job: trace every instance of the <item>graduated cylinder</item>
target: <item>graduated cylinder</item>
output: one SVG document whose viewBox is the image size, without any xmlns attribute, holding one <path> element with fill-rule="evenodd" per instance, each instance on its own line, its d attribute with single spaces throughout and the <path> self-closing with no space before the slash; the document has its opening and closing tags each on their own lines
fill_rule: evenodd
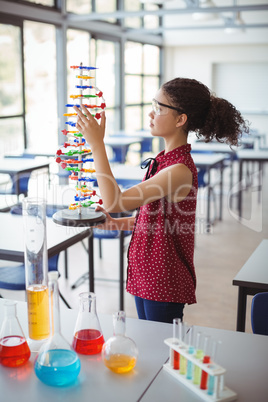
<svg viewBox="0 0 268 402">
<path fill-rule="evenodd" d="M 25 255 L 25 277 L 27 298 L 29 338 L 37 341 L 45 339 L 49 337 L 50 328 L 49 323 L 49 312 L 48 273 L 48 261 L 46 235 L 46 204 L 43 199 L 25 198 L 23 201 L 23 215 L 24 233 Z"/>
</svg>

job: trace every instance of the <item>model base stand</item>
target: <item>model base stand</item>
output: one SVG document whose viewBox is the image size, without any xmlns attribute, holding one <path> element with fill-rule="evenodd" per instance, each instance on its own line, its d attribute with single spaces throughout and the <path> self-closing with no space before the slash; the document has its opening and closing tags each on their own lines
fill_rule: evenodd
<svg viewBox="0 0 268 402">
<path fill-rule="evenodd" d="M 199 359 L 195 358 L 193 354 L 189 354 L 187 351 L 190 346 L 183 342 L 176 339 L 176 345 L 173 338 L 169 338 L 164 341 L 166 345 L 168 345 L 170 349 L 170 357 L 169 362 L 163 365 L 164 369 L 167 371 L 175 378 L 200 397 L 202 400 L 210 402 L 225 401 L 233 401 L 237 400 L 237 394 L 233 391 L 224 385 L 224 375 L 226 371 L 225 369 L 215 363 L 211 362 L 207 364 L 202 363 Z M 200 389 L 200 384 L 194 384 L 192 379 L 187 379 L 185 374 L 180 374 L 180 371 L 173 368 L 171 364 L 172 359 L 171 358 L 173 351 L 177 352 L 187 360 L 193 364 L 193 367 L 196 366 L 200 367 L 201 370 L 206 372 L 210 376 L 214 376 L 214 391 L 212 395 L 208 394 L 208 390 Z"/>
<path fill-rule="evenodd" d="M 106 107 L 102 92 L 95 86 L 87 83 L 91 80 L 96 78 L 91 74 L 97 68 L 88 66 L 84 66 L 81 62 L 80 65 L 69 67 L 79 74 L 75 77 L 79 80 L 75 86 L 78 90 L 76 94 L 70 95 L 71 102 L 64 105 L 71 110 L 63 115 L 71 119 L 64 123 L 69 126 L 69 130 L 63 129 L 62 134 L 68 138 L 61 147 L 57 150 L 56 157 L 56 161 L 62 168 L 70 173 L 69 180 L 75 181 L 76 194 L 74 198 L 75 202 L 70 205 L 68 209 L 60 210 L 53 215 L 53 221 L 60 225 L 77 227 L 94 226 L 105 222 L 106 216 L 104 213 L 95 211 L 91 205 L 102 204 L 101 198 L 92 187 L 91 183 L 97 180 L 90 175 L 95 172 L 91 150 L 82 134 L 76 129 L 77 115 L 72 108 L 75 106 L 79 108 L 83 106 L 89 110 L 95 119 L 100 119 L 101 115 L 100 111 L 103 111 Z"/>
<path fill-rule="evenodd" d="M 65 226 L 81 227 L 88 226 L 94 226 L 105 222 L 106 216 L 101 212 L 97 212 L 93 209 L 87 208 L 89 209 L 82 209 L 81 213 L 77 210 L 71 210 L 67 209 L 61 210 L 57 212 L 53 215 L 53 221 L 58 224 Z"/>
</svg>

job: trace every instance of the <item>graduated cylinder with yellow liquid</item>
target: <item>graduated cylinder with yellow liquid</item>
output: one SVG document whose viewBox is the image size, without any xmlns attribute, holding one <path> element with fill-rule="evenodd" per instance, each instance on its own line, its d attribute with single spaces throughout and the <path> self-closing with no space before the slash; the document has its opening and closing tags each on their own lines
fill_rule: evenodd
<svg viewBox="0 0 268 402">
<path fill-rule="evenodd" d="M 38 351 L 39 347 L 38 342 L 48 338 L 50 334 L 49 315 L 48 269 L 47 245 L 46 240 L 46 204 L 43 199 L 29 198 L 23 199 L 23 217 L 24 231 L 25 253 L 25 277 L 27 298 L 28 318 L 29 345 L 32 351 Z"/>
</svg>

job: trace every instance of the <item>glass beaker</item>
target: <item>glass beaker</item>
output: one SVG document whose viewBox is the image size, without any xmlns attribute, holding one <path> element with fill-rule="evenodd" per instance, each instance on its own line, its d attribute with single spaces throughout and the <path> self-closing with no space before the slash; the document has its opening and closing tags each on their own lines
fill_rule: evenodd
<svg viewBox="0 0 268 402">
<path fill-rule="evenodd" d="M 20 366 L 24 364 L 29 360 L 31 353 L 28 344 L 26 340 L 22 329 L 16 314 L 16 302 L 12 301 L 6 301 L 4 304 L 4 320 L 1 328 L 0 335 L 0 363 L 8 367 L 16 367 Z"/>
<path fill-rule="evenodd" d="M 126 336 L 126 325 L 125 321 L 126 317 L 124 310 L 113 314 L 113 324 L 114 336 L 108 339 L 103 346 L 102 353 L 102 357 L 105 365 L 112 371 L 119 374 L 128 372 L 134 368 L 136 364 L 138 355 L 138 350 L 136 345 L 134 341 L 130 338 Z"/>
<path fill-rule="evenodd" d="M 72 345 L 75 351 L 81 354 L 92 355 L 100 353 L 102 351 L 102 347 L 104 343 L 104 340 L 96 309 L 96 295 L 91 292 L 84 292 L 79 294 L 80 302 L 79 312 L 76 323 L 74 331 L 74 335 Z"/>
<path fill-rule="evenodd" d="M 25 198 L 23 201 L 23 216 L 25 247 L 25 277 L 27 298 L 28 318 L 28 325 L 29 337 L 31 340 L 38 341 L 49 338 L 49 303 L 47 278 L 48 266 L 48 262 L 46 236 L 46 204 L 43 199 Z"/>
<path fill-rule="evenodd" d="M 80 361 L 76 353 L 72 349 L 69 342 L 61 335 L 59 302 L 58 277 L 58 271 L 50 271 L 48 275 L 49 279 L 49 290 L 50 312 L 50 337 L 41 348 L 35 360 L 34 369 L 37 376 L 41 381 L 48 385 L 55 386 L 66 386 L 74 383 L 78 376 L 80 371 L 81 365 Z"/>
</svg>

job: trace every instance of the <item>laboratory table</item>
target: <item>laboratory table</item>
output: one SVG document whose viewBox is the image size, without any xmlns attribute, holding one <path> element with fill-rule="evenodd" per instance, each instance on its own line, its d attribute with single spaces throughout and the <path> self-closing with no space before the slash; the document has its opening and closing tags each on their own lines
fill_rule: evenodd
<svg viewBox="0 0 268 402">
<path fill-rule="evenodd" d="M 197 141 L 191 144 L 192 149 L 192 153 L 198 152 L 201 153 L 221 153 L 226 155 L 226 159 L 228 158 L 230 161 L 230 190 L 232 190 L 233 186 L 233 163 L 236 157 L 236 153 L 238 149 L 238 147 L 233 146 L 231 147 L 230 145 L 222 143 L 214 142 L 206 143 L 201 141 Z M 232 198 L 230 198 L 230 206 L 232 202 Z"/>
<path fill-rule="evenodd" d="M 111 147 L 115 155 L 115 159 L 117 162 L 124 163 L 125 161 L 129 146 L 135 143 L 140 143 L 141 141 L 140 137 L 135 137 L 115 135 L 110 135 L 112 136 L 105 137 L 104 141 L 107 146 Z"/>
<path fill-rule="evenodd" d="M 244 332 L 245 331 L 246 311 L 247 295 L 254 295 L 260 292 L 268 292 L 268 271 L 267 267 L 268 255 L 268 239 L 264 239 L 260 244 L 237 274 L 233 280 L 233 285 L 238 286 L 238 296 L 237 319 L 237 323 L 236 330 Z"/>
<path fill-rule="evenodd" d="M 34 374 L 33 365 L 36 353 L 32 353 L 30 360 L 26 365 L 13 369 L 0 366 L 0 388 L 7 401 L 14 402 L 26 402 L 30 401 L 47 402 L 48 400 L 70 402 L 76 401 L 83 402 L 93 401 L 98 402 L 163 402 L 201 402 L 201 399 L 176 380 L 162 368 L 169 356 L 169 349 L 164 343 L 164 339 L 172 337 L 172 325 L 163 323 L 127 318 L 126 323 L 126 335 L 133 339 L 138 347 L 139 353 L 136 366 L 131 372 L 121 375 L 111 372 L 103 363 L 100 355 L 91 356 L 79 355 L 81 362 L 81 371 L 75 384 L 65 388 L 50 387 L 40 382 Z M 268 391 L 267 372 L 268 350 L 268 337 L 263 336 L 203 327 L 195 327 L 195 330 L 222 342 L 218 350 L 216 362 L 226 369 L 225 382 L 228 387 L 238 394 L 238 401 L 245 402 L 266 402 Z M 61 308 L 61 326 L 63 336 L 71 343 L 78 311 Z M 113 335 L 112 316 L 99 314 L 101 328 L 106 341 Z M 18 316 L 26 337 L 28 336 L 27 315 L 27 307 L 25 302 L 18 302 L 17 306 Z M 3 307 L 4 299 L 0 300 L 0 327 L 3 321 Z"/>
<path fill-rule="evenodd" d="M 237 152 L 237 156 L 239 161 L 239 180 L 238 203 L 238 211 L 240 219 L 242 216 L 243 188 L 242 182 L 243 178 L 243 169 L 244 163 L 249 162 L 257 162 L 259 165 L 259 191 L 261 186 L 262 172 L 262 167 L 263 163 L 268 162 L 268 151 L 266 150 L 253 150 L 255 149 L 250 150 L 244 149 L 246 150 L 241 150 Z"/>
<path fill-rule="evenodd" d="M 16 191 L 17 197 L 19 194 L 19 181 L 20 177 L 26 174 L 32 173 L 33 171 L 42 169 L 47 168 L 49 173 L 49 163 L 48 161 L 23 158 L 2 158 L 0 161 L 0 173 L 8 174 L 12 177 L 16 184 Z"/>
<path fill-rule="evenodd" d="M 67 256 L 66 252 L 68 248 L 86 238 L 88 239 L 89 248 L 92 252 L 88 254 L 88 268 L 91 280 L 91 287 L 95 277 L 91 278 L 94 273 L 93 258 L 93 238 L 92 233 L 90 228 L 76 228 L 57 225 L 52 221 L 52 218 L 47 218 L 47 242 L 48 258 L 52 257 L 61 252 L 61 251 L 65 251 L 65 275 L 67 278 Z M 17 262 L 24 263 L 24 248 L 23 217 L 20 215 L 14 215 L 10 213 L 0 213 L 1 236 L 0 247 L 0 259 Z"/>
</svg>

